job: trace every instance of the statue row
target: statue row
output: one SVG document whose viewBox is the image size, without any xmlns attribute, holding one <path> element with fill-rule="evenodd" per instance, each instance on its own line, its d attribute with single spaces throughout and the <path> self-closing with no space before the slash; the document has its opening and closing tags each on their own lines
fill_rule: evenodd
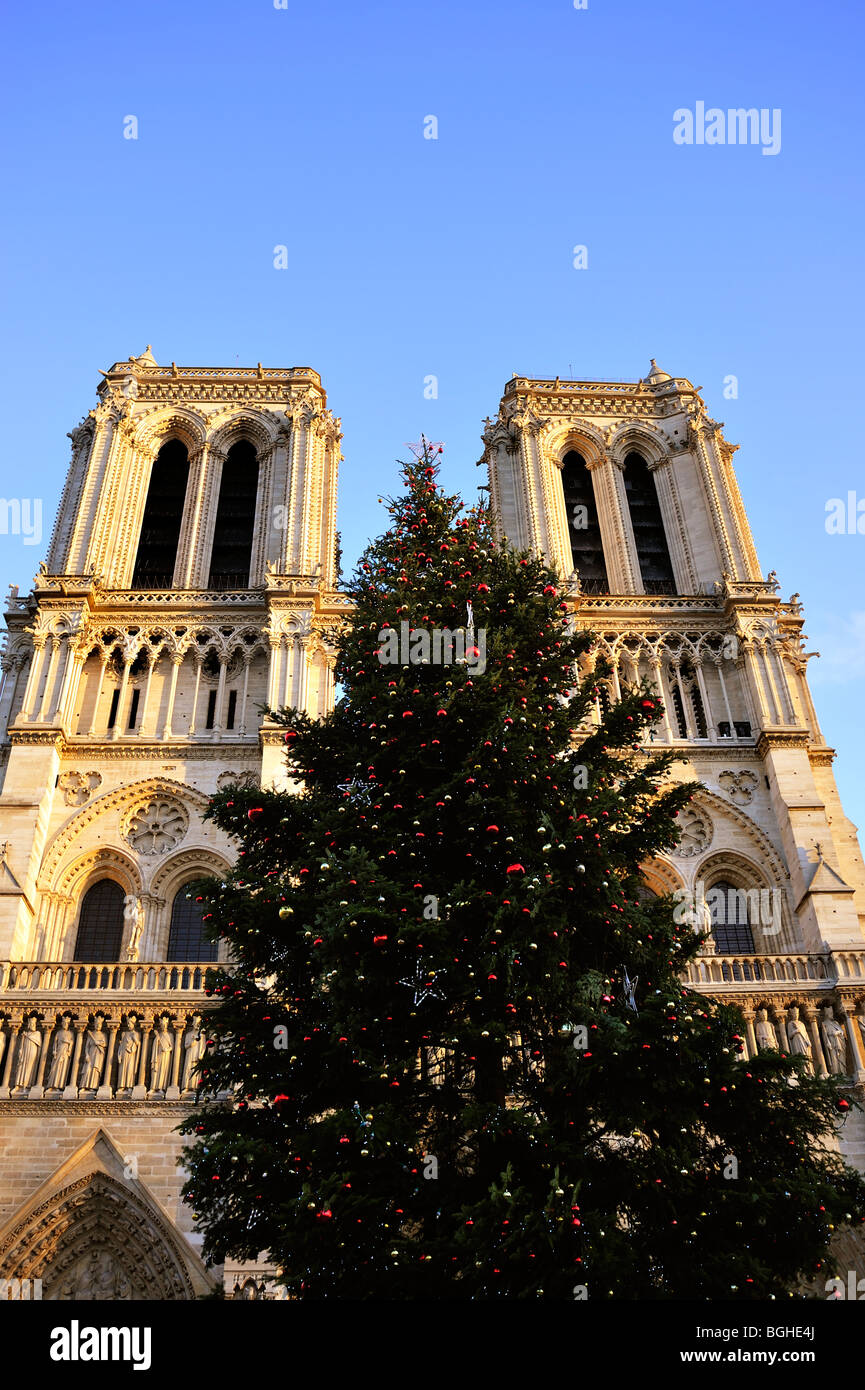
<svg viewBox="0 0 865 1390">
<path fill-rule="evenodd" d="M 35 1011 L 21 1021 L 20 1030 L 0 1031 L 0 1065 L 6 1053 L 0 1084 L 0 1096 L 16 1097 L 26 1092 L 30 1098 L 46 1096 L 75 1098 L 87 1093 L 139 1099 L 149 1095 L 170 1099 L 194 1093 L 197 1083 L 196 1068 L 207 1046 L 200 1013 L 176 1020 L 166 1013 L 154 1019 L 140 1019 L 132 1013 L 117 1021 L 99 1013 L 81 1022 L 67 1012 L 56 1022 L 41 1023 Z M 116 1062 L 116 1079 L 112 1088 L 111 1077 Z"/>
<path fill-rule="evenodd" d="M 754 1021 L 754 1035 L 758 1049 L 779 1050 L 779 1032 L 785 1035 L 789 1052 L 794 1056 L 804 1056 L 810 1071 L 815 1071 L 814 1048 L 819 1036 L 827 1071 L 835 1076 L 849 1074 L 847 1063 L 847 1039 L 844 1026 L 836 1019 L 832 1006 L 827 1004 L 822 1007 L 818 1033 L 816 1026 L 810 1036 L 805 1023 L 801 1020 L 798 1006 L 790 1006 L 786 1012 L 786 1020 L 779 1014 L 775 1024 L 769 1019 L 767 1007 L 758 1008 Z M 865 1014 L 859 1014 L 857 1018 L 865 1046 Z M 854 1048 L 854 1071 L 856 1069 Z"/>
</svg>

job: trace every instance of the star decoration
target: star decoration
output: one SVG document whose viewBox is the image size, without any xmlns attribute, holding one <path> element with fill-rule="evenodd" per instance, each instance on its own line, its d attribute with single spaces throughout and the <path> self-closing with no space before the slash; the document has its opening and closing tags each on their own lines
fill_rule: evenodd
<svg viewBox="0 0 865 1390">
<path fill-rule="evenodd" d="M 427 997 L 442 998 L 442 994 L 431 987 L 437 972 L 424 969 L 419 961 L 416 965 L 414 979 L 401 979 L 398 983 L 413 990 L 413 1001 L 416 1006 L 424 1001 Z"/>
</svg>

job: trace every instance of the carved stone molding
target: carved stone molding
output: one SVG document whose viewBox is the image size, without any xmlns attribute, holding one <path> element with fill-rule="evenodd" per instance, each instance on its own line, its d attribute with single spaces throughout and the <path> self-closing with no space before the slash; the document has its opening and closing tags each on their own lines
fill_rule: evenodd
<svg viewBox="0 0 865 1390">
<path fill-rule="evenodd" d="M 739 771 L 727 770 L 720 772 L 718 779 L 719 785 L 727 794 L 736 805 L 744 805 L 751 802 L 754 791 L 759 784 L 759 780 L 756 774 L 748 768 Z"/>
<path fill-rule="evenodd" d="M 64 801 L 67 806 L 82 806 L 88 801 L 93 793 L 101 786 L 103 776 L 97 771 L 82 772 L 70 770 L 59 774 L 58 785 L 63 793 Z"/>
<path fill-rule="evenodd" d="M 674 858 L 692 858 L 704 852 L 712 844 L 713 826 L 710 816 L 705 811 L 688 807 L 679 812 L 679 828 L 682 834 L 679 843 L 671 852 Z"/>
<path fill-rule="evenodd" d="M 177 847 L 188 831 L 189 825 L 189 814 L 179 800 L 162 795 L 148 800 L 128 813 L 121 830 L 124 839 L 139 854 L 150 857 L 165 854 Z"/>
</svg>

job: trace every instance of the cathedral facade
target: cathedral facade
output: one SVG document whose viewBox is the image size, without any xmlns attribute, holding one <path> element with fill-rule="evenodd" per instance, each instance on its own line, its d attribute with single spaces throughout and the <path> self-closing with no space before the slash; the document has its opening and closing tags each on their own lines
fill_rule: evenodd
<svg viewBox="0 0 865 1390">
<path fill-rule="evenodd" d="M 178 1122 L 195 1102 L 194 1065 L 204 1046 L 204 971 L 216 957 L 188 884 L 226 870 L 232 847 L 202 815 L 210 795 L 229 781 L 287 788 L 280 731 L 262 715 L 262 706 L 291 705 L 320 716 L 333 705 L 334 638 L 350 604 L 337 588 L 336 496 L 341 434 L 315 370 L 159 367 L 149 350 L 105 372 L 97 405 L 71 434 L 72 458 L 48 555 L 27 596 L 10 591 L 0 693 L 0 1114 L 7 1139 L 0 1157 L 0 1279 L 35 1282 L 43 1298 L 192 1298 L 223 1287 L 256 1296 L 268 1271 L 204 1268 L 191 1215 L 180 1199 Z M 623 683 L 646 677 L 663 696 L 664 719 L 653 735 L 682 753 L 675 775 L 703 785 L 685 813 L 678 849 L 644 866 L 648 891 L 675 892 L 687 919 L 712 930 L 688 983 L 743 1007 L 749 1053 L 764 1045 L 804 1052 L 817 1074 L 838 1073 L 860 1098 L 865 1088 L 865 873 L 854 827 L 844 814 L 808 688 L 800 603 L 781 600 L 773 574 L 763 579 L 731 464 L 733 451 L 692 385 L 653 366 L 647 378 L 630 384 L 512 379 L 483 435 L 492 511 L 500 534 L 544 554 L 560 573 L 575 623 L 597 635 L 598 714 Z M 865 1124 L 854 1110 L 837 1138 L 848 1161 L 865 1170 Z"/>
</svg>

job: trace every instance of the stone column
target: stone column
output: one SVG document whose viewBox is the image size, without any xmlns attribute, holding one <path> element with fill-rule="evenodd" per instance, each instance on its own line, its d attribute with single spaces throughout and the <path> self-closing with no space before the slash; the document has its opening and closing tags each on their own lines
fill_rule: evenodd
<svg viewBox="0 0 865 1390">
<path fill-rule="evenodd" d="M 131 666 L 135 658 L 128 654 L 124 658 L 124 663 L 115 718 L 114 727 L 107 733 L 110 739 L 116 739 L 122 734 L 126 715 L 126 694 Z"/>
<path fill-rule="evenodd" d="M 745 1019 L 748 1056 L 749 1060 L 756 1058 L 758 1050 L 754 1028 L 755 1012 L 750 1006 L 743 1006 L 742 1012 Z"/>
<path fill-rule="evenodd" d="M 149 700 L 153 671 L 159 656 L 152 652 L 148 656 L 147 674 L 140 709 L 138 728 L 136 732 L 138 737 L 145 737 L 145 725 L 149 709 Z"/>
<path fill-rule="evenodd" d="M 111 1084 L 111 1071 L 118 1032 L 120 1025 L 120 1019 L 109 1018 L 105 1021 L 108 1032 L 108 1041 L 106 1049 L 106 1055 L 101 1083 L 96 1092 L 96 1099 L 111 1099 L 113 1095 Z"/>
<path fill-rule="evenodd" d="M 174 1038 L 171 1076 L 169 1085 L 166 1090 L 165 1096 L 166 1100 L 180 1099 L 179 1078 L 179 1070 L 181 1061 L 182 1045 L 182 1040 L 185 1029 L 185 1019 L 173 1021 Z"/>
<path fill-rule="evenodd" d="M 3 1072 L 2 1083 L 0 1083 L 0 1098 L 9 1098 L 11 1074 L 16 1047 L 15 1044 L 23 1022 L 20 1018 L 17 1022 L 10 1019 L 10 1023 L 5 1066 Z"/>
<path fill-rule="evenodd" d="M 776 722 L 782 725 L 786 722 L 784 711 L 774 675 L 771 645 L 767 643 L 760 646 L 760 654 L 767 686 L 774 706 Z"/>
<path fill-rule="evenodd" d="M 850 1057 L 850 1072 L 856 1085 L 865 1085 L 865 1037 L 858 1028 L 853 1011 L 854 1005 L 852 1000 L 841 998 L 840 1009 L 846 1030 Z M 861 1033 L 857 1040 L 857 1032 Z"/>
<path fill-rule="evenodd" d="M 703 672 L 703 664 L 701 660 L 695 660 L 694 664 L 698 686 L 702 700 L 706 727 L 706 736 L 714 742 L 714 732 L 715 728 L 713 712 Z"/>
<path fill-rule="evenodd" d="M 15 692 L 21 667 L 21 660 L 18 656 L 4 655 L 0 662 L 0 668 L 4 673 L 5 678 L 3 682 L 2 695 L 0 695 L 0 741 L 4 738 L 8 721 L 14 704 Z"/>
<path fill-rule="evenodd" d="M 178 673 L 184 659 L 183 655 L 179 653 L 172 653 L 170 657 L 172 668 L 165 720 L 161 736 L 163 741 L 170 740 L 173 736 L 171 727 L 175 701 Z"/>
<path fill-rule="evenodd" d="M 83 1021 L 73 1020 L 73 1025 L 76 1035 L 71 1067 L 67 1077 L 67 1084 L 62 1094 L 62 1099 L 76 1099 L 78 1095 L 78 1082 L 81 1052 L 83 1045 L 84 1035 L 88 1027 L 88 1021 L 85 1017 Z"/>
<path fill-rule="evenodd" d="M 153 1019 L 146 1019 L 142 1018 L 139 1023 L 141 1042 L 141 1049 L 139 1057 L 139 1070 L 137 1083 L 131 1094 L 131 1099 L 136 1100 L 145 1098 L 147 1094 L 146 1079 L 146 1072 L 148 1060 L 150 1035 L 154 1025 Z"/>
<path fill-rule="evenodd" d="M 244 660 L 244 673 L 239 724 L 238 733 L 239 738 L 243 738 L 246 732 L 246 716 L 249 673 L 253 658 L 251 653 L 247 653 Z"/>
<path fill-rule="evenodd" d="M 736 732 L 725 679 L 723 674 L 722 665 L 724 658 L 720 657 L 715 661 L 726 714 L 730 729 L 731 738 L 735 740 L 738 736 Z"/>
<path fill-rule="evenodd" d="M 55 719 L 62 720 L 73 698 L 76 685 L 76 677 L 86 655 L 76 650 L 74 644 L 76 633 L 70 633 L 65 637 L 66 649 L 66 658 L 57 699 L 49 713 L 49 719 Z"/>
<path fill-rule="evenodd" d="M 187 729 L 188 737 L 192 738 L 196 731 L 196 717 L 201 674 L 203 663 L 203 659 L 198 651 L 192 651 L 192 657 L 195 669 L 195 676 L 193 696 L 189 728 Z"/>
<path fill-rule="evenodd" d="M 770 719 L 769 711 L 764 688 L 753 644 L 750 642 L 742 644 L 744 656 L 745 669 L 750 678 L 749 683 L 757 698 L 757 717 L 759 727 L 763 727 Z"/>
<path fill-rule="evenodd" d="M 662 719 L 667 743 L 673 743 L 672 727 L 669 720 L 668 699 L 664 686 L 662 672 L 662 665 L 659 657 L 655 656 L 648 659 L 662 707 Z"/>
<path fill-rule="evenodd" d="M 306 643 L 302 638 L 296 638 L 296 647 L 297 669 L 295 681 L 295 695 L 294 706 L 300 711 L 305 711 L 307 697 L 308 675 L 308 665 Z"/>
<path fill-rule="evenodd" d="M 805 1005 L 805 1016 L 808 1028 L 812 1041 L 814 1068 L 815 1072 L 822 1080 L 828 1076 L 828 1071 L 825 1061 L 819 1032 L 817 1010 L 813 1005 Z"/>
<path fill-rule="evenodd" d="M 774 1004 L 768 1008 L 769 1015 L 777 1033 L 779 1044 L 779 1049 L 782 1054 L 790 1054 L 790 1045 L 786 1030 L 786 1016 L 783 1009 Z"/>
<path fill-rule="evenodd" d="M 106 671 L 108 663 L 108 657 L 103 653 L 91 718 L 89 726 L 86 732 L 86 737 L 92 737 L 94 733 L 97 715 Z"/>
<path fill-rule="evenodd" d="M 18 716 L 18 722 L 30 722 L 32 715 L 32 706 L 34 705 L 44 663 L 45 650 L 47 643 L 47 634 L 40 634 L 33 637 L 34 650 L 21 709 Z"/>
<path fill-rule="evenodd" d="M 271 634 L 269 638 L 270 658 L 267 693 L 267 706 L 272 709 L 278 705 L 278 686 L 281 649 L 281 635 L 275 635 Z"/>
<path fill-rule="evenodd" d="M 685 725 L 687 741 L 694 742 L 696 735 L 693 725 L 692 712 L 690 706 L 690 701 L 682 682 L 679 661 L 671 663 L 672 676 L 679 694 Z"/>
<path fill-rule="evenodd" d="M 228 658 L 227 654 L 219 654 L 219 673 L 216 696 L 213 728 L 211 736 L 213 741 L 219 741 L 222 734 L 222 727 L 227 666 Z"/>
<path fill-rule="evenodd" d="M 44 722 L 49 702 L 52 695 L 56 677 L 56 669 L 59 656 L 60 644 L 59 638 L 51 637 L 51 655 L 39 710 L 37 717 L 37 722 Z"/>
</svg>

